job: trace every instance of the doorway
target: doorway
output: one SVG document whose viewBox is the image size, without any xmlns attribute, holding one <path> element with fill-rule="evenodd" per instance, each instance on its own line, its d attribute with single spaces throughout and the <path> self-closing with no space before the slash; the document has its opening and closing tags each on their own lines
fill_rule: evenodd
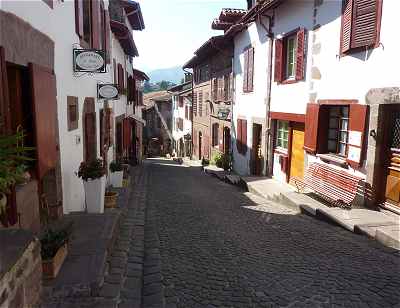
<svg viewBox="0 0 400 308">
<path fill-rule="evenodd" d="M 261 148 L 262 142 L 262 125 L 260 124 L 255 124 L 254 122 L 253 127 L 252 138 L 253 142 L 252 143 L 252 174 L 258 176 L 262 175 L 262 152 Z"/>
<path fill-rule="evenodd" d="M 388 125 L 385 130 L 386 133 L 384 145 L 384 160 L 385 162 L 383 168 L 385 176 L 385 194 L 384 199 L 387 204 L 396 207 L 400 209 L 400 105 L 389 105 L 384 107 L 384 116 L 386 125 Z"/>
<path fill-rule="evenodd" d="M 231 139 L 230 128 L 225 126 L 223 135 L 224 145 L 224 152 L 225 154 L 229 154 L 230 153 L 230 149 Z"/>
<path fill-rule="evenodd" d="M 198 137 L 198 157 L 200 161 L 202 158 L 202 134 L 203 133 L 199 132 Z"/>
<path fill-rule="evenodd" d="M 295 177 L 300 178 L 304 178 L 304 135 L 305 127 L 303 123 L 291 123 L 291 131 L 292 129 L 291 137 L 291 141 L 290 164 L 290 170 L 289 177 L 291 178 Z"/>
</svg>

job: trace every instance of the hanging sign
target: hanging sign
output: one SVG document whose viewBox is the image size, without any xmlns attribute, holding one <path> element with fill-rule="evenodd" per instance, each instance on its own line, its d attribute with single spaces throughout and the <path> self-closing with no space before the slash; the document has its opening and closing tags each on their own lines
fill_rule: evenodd
<svg viewBox="0 0 400 308">
<path fill-rule="evenodd" d="M 98 84 L 97 87 L 98 99 L 104 99 L 115 100 L 119 99 L 119 93 L 117 85 L 113 84 Z"/>
<path fill-rule="evenodd" d="M 230 113 L 230 108 L 219 107 L 221 108 L 218 109 L 217 117 L 222 120 L 227 120 Z"/>
<path fill-rule="evenodd" d="M 106 73 L 106 62 L 105 53 L 103 50 L 87 49 L 73 49 L 73 68 L 74 72 L 83 72 L 102 73 Z"/>
</svg>

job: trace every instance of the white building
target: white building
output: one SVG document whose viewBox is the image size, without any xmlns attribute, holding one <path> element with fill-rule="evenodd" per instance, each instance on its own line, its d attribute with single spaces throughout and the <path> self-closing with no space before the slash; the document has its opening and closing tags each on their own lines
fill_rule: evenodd
<svg viewBox="0 0 400 308">
<path fill-rule="evenodd" d="M 172 128 L 173 146 L 173 150 L 176 155 L 180 157 L 190 156 L 191 152 L 192 117 L 192 83 L 193 82 L 189 81 L 182 84 L 173 87 L 168 90 L 172 95 Z"/>
<path fill-rule="evenodd" d="M 256 118 L 269 116 L 262 129 L 261 148 L 266 173 L 283 182 L 289 182 L 291 178 L 302 177 L 310 163 L 317 162 L 364 179 L 367 187 L 371 187 L 376 194 L 370 201 L 381 203 L 399 204 L 399 177 L 396 160 L 400 146 L 397 141 L 399 133 L 396 125 L 400 120 L 399 90 L 400 80 L 396 71 L 390 69 L 400 46 L 400 42 L 394 38 L 393 25 L 397 23 L 396 14 L 400 7 L 400 2 L 389 0 L 364 1 L 358 0 L 338 1 L 259 1 L 227 34 L 235 32 L 235 56 L 234 60 L 235 86 L 234 122 L 236 135 L 246 142 L 247 148 L 254 149 L 258 142 L 254 140 Z M 252 152 L 239 153 L 234 150 L 234 169 L 241 174 L 252 173 L 251 164 Z M 250 80 L 250 90 L 242 85 Z M 245 54 L 250 49 L 250 55 Z"/>
<path fill-rule="evenodd" d="M 16 204 L 23 227 L 37 229 L 38 215 L 38 195 L 45 193 L 50 204 L 62 203 L 64 213 L 85 210 L 85 201 L 82 180 L 77 177 L 76 173 L 82 161 L 97 157 L 103 157 L 108 163 L 116 158 L 117 139 L 124 136 L 123 132 L 118 133 L 118 123 L 132 114 L 140 95 L 128 95 L 135 92 L 137 88 L 132 80 L 132 57 L 138 55 L 132 36 L 132 30 L 142 30 L 144 26 L 139 4 L 133 1 L 123 2 L 124 6 L 110 22 L 109 1 L 48 1 L 0 1 L 0 45 L 1 49 L 0 66 L 2 77 L 0 91 L 2 110 L 11 109 L 2 131 L 14 131 L 18 125 L 28 132 L 28 143 L 36 148 L 36 162 L 31 171 L 34 179 L 26 188 L 33 192 L 29 201 Z M 91 48 L 105 50 L 107 57 L 104 73 L 87 74 L 73 72 L 73 48 Z M 120 100 L 106 102 L 97 98 L 97 84 L 120 83 Z M 20 114 L 19 120 L 12 117 L 13 113 Z M 133 130 L 133 125 L 125 127 Z M 133 138 L 134 131 L 129 135 Z"/>
</svg>

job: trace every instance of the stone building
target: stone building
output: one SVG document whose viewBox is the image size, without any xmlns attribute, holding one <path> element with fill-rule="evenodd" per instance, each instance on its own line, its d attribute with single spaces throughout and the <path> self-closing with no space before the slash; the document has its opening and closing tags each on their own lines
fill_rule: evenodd
<svg viewBox="0 0 400 308">
<path fill-rule="evenodd" d="M 192 137 L 193 148 L 192 155 L 194 159 L 212 159 L 217 153 L 221 152 L 230 153 L 231 146 L 230 129 L 230 123 L 232 100 L 232 67 L 233 45 L 231 40 L 222 36 L 214 36 L 202 45 L 195 53 L 194 57 L 184 64 L 183 69 L 193 69 L 193 133 Z"/>
</svg>

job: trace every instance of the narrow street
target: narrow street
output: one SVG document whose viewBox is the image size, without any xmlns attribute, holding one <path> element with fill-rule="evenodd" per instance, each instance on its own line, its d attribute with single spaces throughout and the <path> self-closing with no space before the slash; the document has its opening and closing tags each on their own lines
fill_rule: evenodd
<svg viewBox="0 0 400 308">
<path fill-rule="evenodd" d="M 149 263 L 149 256 L 155 261 L 160 252 L 163 293 L 167 305 L 182 307 L 393 307 L 400 302 L 400 259 L 397 253 L 373 241 L 322 221 L 303 215 L 294 214 L 285 207 L 263 201 L 203 173 L 199 168 L 180 166 L 169 160 L 147 160 L 144 166 L 147 176 L 146 229 L 144 280 L 144 307 L 152 305 L 152 291 L 160 289 L 151 277 L 160 277 L 152 268 L 153 264 Z M 160 242 L 149 247 L 153 240 Z"/>
</svg>

